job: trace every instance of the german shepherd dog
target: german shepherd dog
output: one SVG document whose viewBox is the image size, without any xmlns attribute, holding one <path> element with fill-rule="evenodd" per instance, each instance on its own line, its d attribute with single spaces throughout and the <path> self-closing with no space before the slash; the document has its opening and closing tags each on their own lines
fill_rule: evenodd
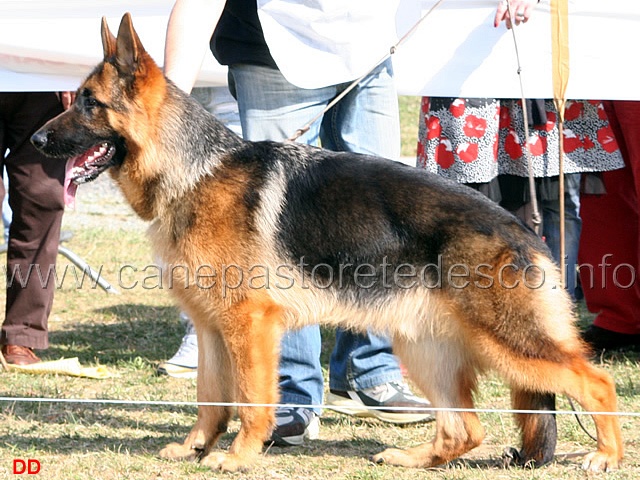
<svg viewBox="0 0 640 480">
<path fill-rule="evenodd" d="M 578 336 L 571 300 L 559 284 L 559 273 L 543 241 L 507 212 L 475 191 L 407 166 L 369 156 L 334 152 L 295 143 L 249 142 L 237 137 L 167 79 L 145 50 L 126 13 L 114 38 L 103 18 L 102 35 L 104 58 L 79 88 L 74 106 L 36 131 L 31 141 L 46 155 L 68 159 L 70 190 L 108 170 L 137 214 L 151 223 L 149 232 L 155 253 L 163 260 L 177 300 L 194 320 L 199 343 L 198 402 L 237 403 L 241 427 L 228 452 L 213 449 L 233 413 L 229 406 L 202 405 L 196 423 L 183 444 L 171 443 L 159 453 L 163 458 L 196 459 L 213 468 L 232 472 L 247 467 L 257 459 L 274 425 L 274 406 L 278 401 L 279 344 L 284 330 L 317 324 L 385 334 L 414 381 L 437 409 L 435 439 L 407 450 L 389 448 L 372 457 L 374 462 L 413 467 L 432 467 L 459 457 L 481 443 L 485 433 L 472 407 L 478 373 L 496 370 L 510 386 L 517 422 L 522 431 L 522 459 L 540 464 L 554 458 L 556 421 L 552 413 L 523 413 L 553 404 L 553 394 L 565 393 L 594 415 L 598 449 L 585 457 L 583 468 L 595 471 L 616 469 L 624 452 L 617 416 L 615 386 L 609 375 L 589 364 L 587 348 Z"/>
</svg>

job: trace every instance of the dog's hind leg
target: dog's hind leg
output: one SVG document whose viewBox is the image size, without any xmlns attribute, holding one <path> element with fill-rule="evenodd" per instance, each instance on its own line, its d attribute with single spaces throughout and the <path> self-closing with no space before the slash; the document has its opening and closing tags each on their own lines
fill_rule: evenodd
<svg viewBox="0 0 640 480">
<path fill-rule="evenodd" d="M 512 450 L 513 460 L 516 465 L 539 467 L 553 460 L 557 441 L 557 427 L 555 414 L 549 413 L 516 413 L 515 418 L 522 432 L 522 446 L 520 452 Z M 515 410 L 540 410 L 555 411 L 555 394 L 533 392 L 526 390 L 511 388 L 512 405 Z"/>
<path fill-rule="evenodd" d="M 549 391 L 565 394 L 575 399 L 585 411 L 607 413 L 603 415 L 593 415 L 597 433 L 597 450 L 585 457 L 583 468 L 592 471 L 606 471 L 616 469 L 623 455 L 623 447 L 618 419 L 614 414 L 617 411 L 615 385 L 609 374 L 591 365 L 581 352 L 571 352 L 558 345 L 557 350 L 563 357 L 560 361 L 527 359 L 524 363 L 522 358 L 511 358 L 509 372 L 506 372 L 512 385 L 517 384 L 519 389 Z M 525 430 L 525 444 L 530 442 L 529 450 L 535 449 L 535 440 L 534 435 L 527 439 L 528 435 Z M 537 430 L 530 424 L 529 434 Z M 537 441 L 545 441 L 541 437 Z"/>
<path fill-rule="evenodd" d="M 563 375 L 564 379 L 559 386 L 563 392 L 573 398 L 587 411 L 613 413 L 617 411 L 617 401 L 614 382 L 609 374 L 591 365 L 586 359 L 579 357 L 570 362 L 567 375 Z M 593 415 L 597 433 L 597 450 L 587 455 L 582 465 L 585 470 L 598 471 L 609 471 L 617 468 L 623 455 L 623 446 L 619 424 L 618 417 L 614 415 Z"/>
<path fill-rule="evenodd" d="M 592 365 L 585 356 L 585 349 L 570 321 L 570 311 L 563 312 L 561 303 L 557 302 L 555 311 L 545 305 L 543 296 L 518 310 L 529 326 L 527 331 L 518 336 L 514 335 L 510 337 L 512 344 L 510 348 L 505 348 L 505 342 L 497 343 L 490 336 L 476 335 L 476 345 L 486 345 L 484 360 L 501 372 L 512 387 L 516 389 L 516 405 L 525 407 L 529 401 L 521 392 L 544 392 L 563 393 L 575 399 L 586 411 L 607 413 L 603 415 L 593 415 L 597 433 L 597 451 L 586 456 L 582 468 L 593 471 L 611 470 L 617 468 L 623 453 L 623 448 L 618 418 L 613 414 L 617 411 L 615 385 L 610 375 Z M 520 424 L 524 426 L 523 436 L 524 448 L 530 454 L 540 448 L 548 448 L 552 442 L 542 436 L 548 431 L 541 425 L 536 425 L 535 417 Z M 536 447 L 536 442 L 547 442 L 547 446 Z"/>
<path fill-rule="evenodd" d="M 197 401 L 205 403 L 229 403 L 234 401 L 233 390 L 234 379 L 231 373 L 231 364 L 227 349 L 222 335 L 216 328 L 196 323 L 197 327 L 198 341 Z M 198 420 L 183 443 L 173 443 L 168 445 L 159 453 L 162 458 L 194 460 L 208 454 L 219 438 L 227 429 L 227 425 L 232 413 L 231 406 L 210 406 L 200 405 L 198 409 Z"/>
<path fill-rule="evenodd" d="M 472 364 L 466 356 L 463 345 L 452 340 L 439 340 L 433 341 L 410 342 L 402 340 L 394 340 L 394 351 L 401 359 L 411 377 L 435 407 L 442 408 L 474 408 L 472 394 L 476 384 L 476 373 Z M 454 459 L 479 445 L 484 438 L 484 430 L 476 414 L 472 412 L 444 411 L 436 411 L 436 435 L 433 441 L 406 450 L 388 449 L 372 457 L 373 462 L 409 467 L 430 467 L 445 463 Z"/>
<path fill-rule="evenodd" d="M 233 306 L 222 322 L 223 333 L 231 361 L 231 371 L 235 381 L 235 399 L 239 404 L 238 413 L 241 423 L 241 427 L 228 452 L 213 451 L 202 458 L 201 463 L 215 469 L 226 471 L 236 471 L 244 469 L 256 460 L 260 454 L 264 442 L 268 439 L 275 422 L 275 406 L 279 399 L 278 381 L 279 345 L 283 330 L 281 309 L 267 299 L 251 298 Z M 208 377 L 209 383 L 216 380 Z"/>
<path fill-rule="evenodd" d="M 541 265 L 548 274 L 547 279 L 548 284 L 539 289 L 523 288 L 501 292 L 504 296 L 502 302 L 493 302 L 499 320 L 491 331 L 476 334 L 474 345 L 484 353 L 483 358 L 486 363 L 502 373 L 510 385 L 520 391 L 536 392 L 563 393 L 575 399 L 585 411 L 607 413 L 593 416 L 597 432 L 597 451 L 586 456 L 582 468 L 593 471 L 611 470 L 617 468 L 624 451 L 617 416 L 612 415 L 617 411 L 615 385 L 610 375 L 594 366 L 588 361 L 586 349 L 574 326 L 574 317 L 569 297 L 562 290 L 552 287 L 558 283 L 554 267 L 545 258 L 534 258 L 534 264 Z M 530 420 L 525 426 L 524 436 L 525 450 L 535 451 L 536 433 L 544 433 L 545 429 L 535 425 L 535 420 Z M 504 324 L 511 326 L 509 332 L 496 327 Z M 479 319 L 478 323 L 489 325 L 488 319 Z M 537 438 L 541 442 L 549 442 L 548 438 Z M 520 396 L 521 405 L 526 405 L 526 401 Z"/>
</svg>

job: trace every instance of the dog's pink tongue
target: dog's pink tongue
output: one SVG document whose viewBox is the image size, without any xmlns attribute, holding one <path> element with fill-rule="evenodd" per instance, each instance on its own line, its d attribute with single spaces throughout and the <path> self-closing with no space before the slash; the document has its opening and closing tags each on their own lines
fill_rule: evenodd
<svg viewBox="0 0 640 480">
<path fill-rule="evenodd" d="M 71 172 L 74 166 L 77 157 L 72 157 L 67 160 L 65 171 L 64 190 L 64 200 L 65 206 L 71 208 L 75 208 L 75 197 L 77 189 L 77 185 L 71 181 Z"/>
</svg>

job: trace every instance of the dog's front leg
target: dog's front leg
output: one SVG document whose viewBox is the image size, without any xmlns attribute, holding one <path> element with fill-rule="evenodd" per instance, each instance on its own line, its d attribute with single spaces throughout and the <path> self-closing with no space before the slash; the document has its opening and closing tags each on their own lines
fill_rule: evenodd
<svg viewBox="0 0 640 480">
<path fill-rule="evenodd" d="M 269 437 L 274 424 L 274 407 L 270 406 L 279 401 L 278 384 L 279 345 L 283 329 L 281 317 L 281 309 L 270 301 L 264 299 L 249 299 L 233 307 L 228 318 L 225 322 L 224 335 L 229 351 L 236 388 L 236 399 L 240 404 L 237 411 L 241 422 L 241 427 L 228 453 L 216 451 L 208 454 L 200 462 L 213 468 L 228 471 L 236 471 L 244 469 L 256 460 L 262 450 L 263 444 Z"/>
<path fill-rule="evenodd" d="M 234 381 L 229 354 L 222 333 L 218 330 L 207 325 L 202 325 L 196 322 L 196 327 L 198 338 L 197 401 L 204 403 L 230 403 L 234 401 Z M 194 460 L 207 455 L 222 434 L 226 432 L 228 422 L 232 413 L 232 408 L 228 406 L 211 406 L 201 405 L 198 409 L 198 420 L 183 443 L 173 443 L 168 445 L 159 453 L 162 458 Z"/>
</svg>

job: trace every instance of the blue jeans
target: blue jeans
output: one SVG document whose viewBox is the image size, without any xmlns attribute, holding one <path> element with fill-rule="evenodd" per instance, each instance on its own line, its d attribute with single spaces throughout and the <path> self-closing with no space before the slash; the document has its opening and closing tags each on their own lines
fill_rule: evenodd
<svg viewBox="0 0 640 480">
<path fill-rule="evenodd" d="M 239 114 L 236 100 L 231 95 L 226 85 L 218 87 L 194 87 L 191 92 L 191 96 L 197 100 L 209 113 L 213 115 L 227 127 L 238 135 L 242 135 Z"/>
<path fill-rule="evenodd" d="M 579 212 L 580 206 L 580 187 L 581 173 L 565 174 L 565 260 L 566 290 L 574 298 L 577 279 L 577 272 L 576 268 L 579 242 L 582 224 Z M 541 205 L 543 220 L 543 234 L 554 259 L 560 264 L 560 209 L 558 200 L 544 200 Z"/>
<path fill-rule="evenodd" d="M 397 160 L 400 154 L 399 115 L 391 62 L 387 61 L 375 70 L 317 122 L 298 141 L 316 146 L 319 139 L 323 148 L 371 154 Z M 290 84 L 278 70 L 265 66 L 238 64 L 229 68 L 229 86 L 238 103 L 244 138 L 252 141 L 265 140 L 281 141 L 288 138 L 323 110 L 330 101 L 349 85 L 343 84 L 316 89 L 303 89 Z M 360 390 L 402 379 L 397 359 L 392 353 L 390 340 L 372 334 L 364 335 L 338 330 L 336 334 L 336 343 L 330 359 L 330 388 L 340 390 Z M 319 326 L 310 326 L 303 329 L 286 333 L 281 344 L 280 382 L 281 402 L 316 406 L 323 403 L 323 376 L 320 362 L 321 342 Z"/>
</svg>

